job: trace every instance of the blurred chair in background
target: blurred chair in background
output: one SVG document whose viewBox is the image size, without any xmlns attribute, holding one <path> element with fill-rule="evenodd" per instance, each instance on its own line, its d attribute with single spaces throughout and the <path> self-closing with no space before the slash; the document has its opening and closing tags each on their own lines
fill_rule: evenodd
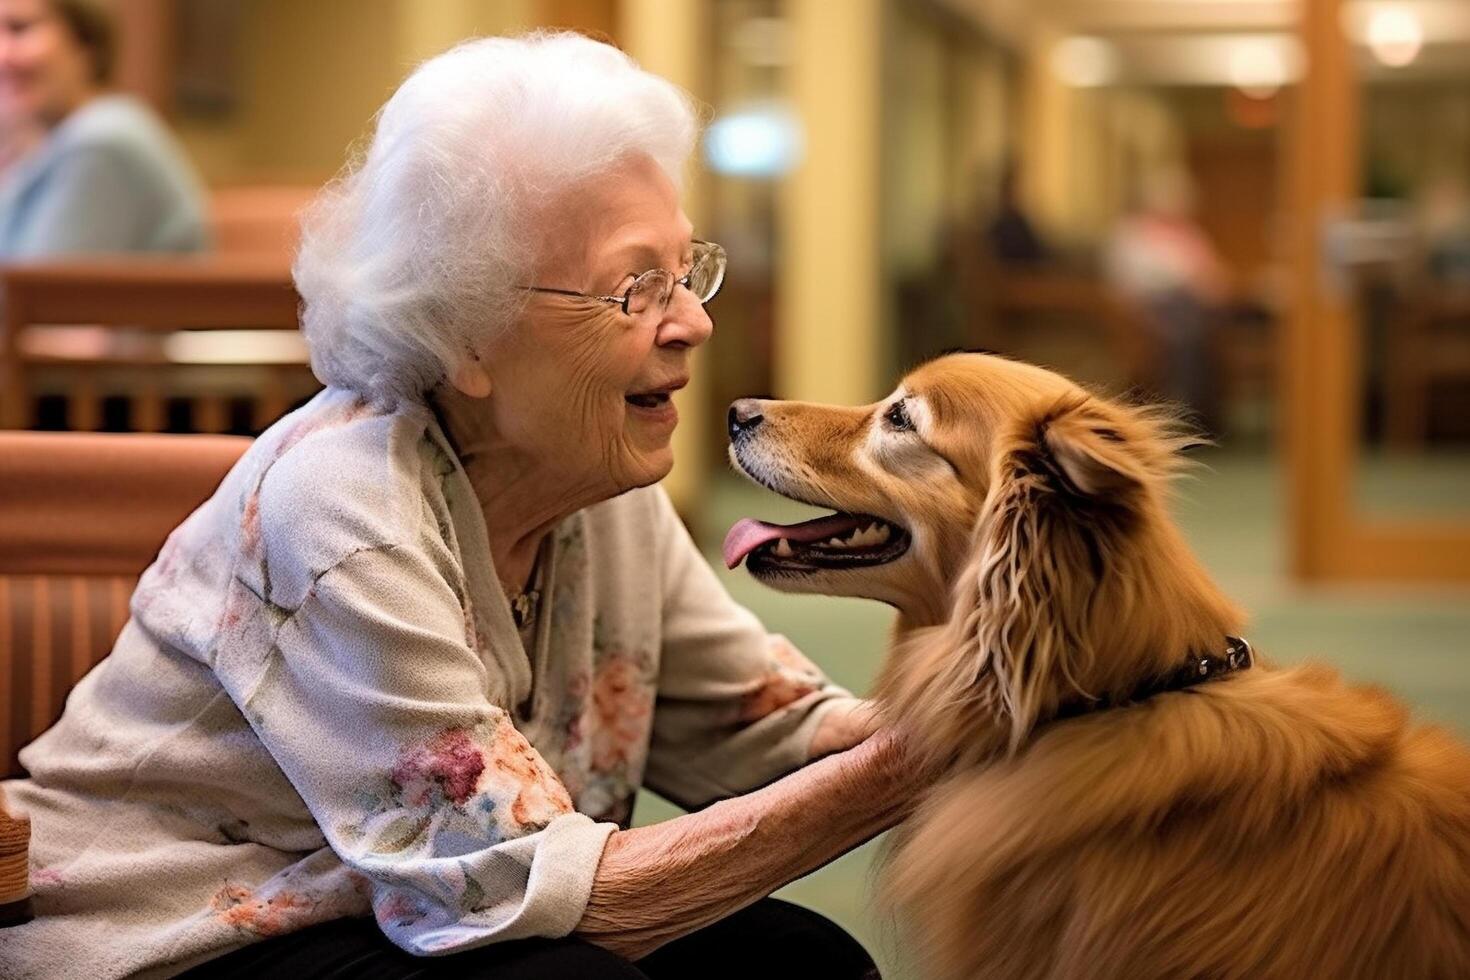
<svg viewBox="0 0 1470 980">
<path fill-rule="evenodd" d="M 996 338 L 1003 352 L 1026 350 L 1026 343 L 1020 335 L 1023 331 L 1056 330 L 1059 325 L 1079 334 L 1084 347 L 1109 353 L 1112 362 L 1111 371 L 1123 384 L 1134 385 L 1150 380 L 1156 355 L 1138 314 L 1123 298 L 1094 272 L 1057 267 L 1032 271 L 1004 270 L 992 280 L 988 305 L 992 322 L 1000 331 Z M 1086 376 L 1097 373 L 1080 367 L 1073 368 Z"/>
<path fill-rule="evenodd" d="M 1470 182 L 1457 171 L 1451 170 L 1431 176 L 1417 196 L 1414 235 L 1420 244 L 1413 258 L 1411 270 L 1392 279 L 1383 338 L 1384 380 L 1384 435 L 1386 443 L 1398 449 L 1422 450 L 1436 432 L 1435 391 L 1459 395 L 1463 407 L 1464 391 L 1470 388 Z M 1445 392 L 1451 385 L 1460 388 L 1460 392 Z M 1463 427 L 1452 436 L 1465 438 Z"/>
<path fill-rule="evenodd" d="M 108 653 L 128 614 L 128 603 L 136 578 L 152 560 L 168 533 L 211 492 L 249 444 L 246 438 L 219 436 L 123 435 L 0 432 L 0 720 L 0 754 L 4 778 L 20 774 L 15 752 L 56 721 L 71 686 Z"/>
<path fill-rule="evenodd" d="M 1013 156 L 1004 162 L 991 205 L 943 227 L 934 267 L 897 283 L 897 308 L 903 312 L 898 347 L 902 360 L 909 365 L 954 348 L 982 349 L 1054 366 L 1081 380 L 1109 387 L 1123 387 L 1148 380 L 1155 355 L 1135 310 L 1095 271 L 1096 262 L 1051 246 L 1025 209 L 1020 191 L 1023 172 Z"/>
<path fill-rule="evenodd" d="M 1069 262 L 1045 245 L 1040 252 L 1027 252 L 1028 222 L 1004 222 L 998 217 L 954 224 L 947 230 L 937 266 L 924 275 L 899 283 L 898 291 L 904 359 L 911 364 L 956 347 L 983 349 L 1052 365 L 1083 380 L 1117 386 L 1143 382 L 1148 376 L 1154 353 L 1135 310 L 1100 276 L 1083 262 Z M 1032 255 L 1036 261 L 1004 261 L 995 241 L 996 227 L 1003 223 L 1009 226 L 1008 255 Z"/>
<path fill-rule="evenodd" d="M 0 189 L 0 257 L 12 258 L 141 251 L 185 252 L 202 250 L 207 244 L 203 191 L 190 163 L 162 122 L 139 99 L 106 92 L 115 59 L 114 29 L 108 13 L 93 0 L 0 0 L 0 118 L 26 150 L 5 170 Z"/>
<path fill-rule="evenodd" d="M 1470 385 L 1470 288 L 1421 283 L 1399 305 L 1385 335 L 1385 389 L 1384 434 L 1387 442 L 1398 449 L 1420 449 L 1428 442 L 1431 426 L 1432 393 L 1436 385 L 1448 382 Z"/>
<path fill-rule="evenodd" d="M 23 429 L 46 425 L 88 431 L 104 428 L 104 397 L 121 396 L 126 422 L 109 421 L 106 427 L 148 432 L 165 430 L 257 432 L 319 387 L 309 371 L 304 343 L 297 330 L 298 299 L 287 266 L 278 258 L 223 257 L 190 259 L 112 259 L 13 266 L 0 270 L 4 290 L 3 333 L 0 337 L 0 428 Z M 67 403 L 61 421 L 40 418 L 37 394 L 64 394 Z M 183 423 L 168 416 L 181 401 L 189 416 Z"/>
</svg>

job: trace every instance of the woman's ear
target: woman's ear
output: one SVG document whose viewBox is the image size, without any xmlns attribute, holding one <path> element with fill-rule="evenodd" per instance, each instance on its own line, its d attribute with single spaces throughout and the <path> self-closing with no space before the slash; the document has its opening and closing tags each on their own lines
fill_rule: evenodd
<svg viewBox="0 0 1470 980">
<path fill-rule="evenodd" d="M 467 357 L 447 378 L 456 390 L 470 398 L 487 398 L 491 391 L 491 381 L 481 361 L 476 357 Z"/>
</svg>

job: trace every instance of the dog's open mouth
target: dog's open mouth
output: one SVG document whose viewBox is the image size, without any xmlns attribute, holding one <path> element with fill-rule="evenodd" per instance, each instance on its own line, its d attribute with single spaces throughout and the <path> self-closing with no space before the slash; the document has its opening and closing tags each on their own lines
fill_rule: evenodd
<svg viewBox="0 0 1470 980">
<path fill-rule="evenodd" d="M 723 555 L 728 567 L 733 569 L 746 559 L 752 574 L 764 571 L 798 573 L 874 566 L 892 562 L 907 551 L 911 538 L 903 528 L 873 516 L 839 513 L 792 525 L 778 525 L 747 518 L 740 520 L 730 530 L 724 542 Z"/>
</svg>

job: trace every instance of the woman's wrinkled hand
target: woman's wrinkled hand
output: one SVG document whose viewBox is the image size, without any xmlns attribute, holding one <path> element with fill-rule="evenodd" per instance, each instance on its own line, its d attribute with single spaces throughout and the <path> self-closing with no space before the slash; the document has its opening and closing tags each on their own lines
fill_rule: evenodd
<svg viewBox="0 0 1470 980">
<path fill-rule="evenodd" d="M 868 703 L 855 700 L 829 710 L 818 730 L 825 728 L 831 745 L 857 743 L 813 762 L 763 788 L 660 823 L 613 832 L 608 839 L 577 933 L 583 938 L 632 960 L 638 959 L 671 940 L 708 925 L 891 828 L 906 816 L 924 793 L 923 775 L 910 760 L 905 733 L 892 727 L 876 727 L 875 713 Z"/>
<path fill-rule="evenodd" d="M 845 702 L 827 712 L 821 720 L 809 746 L 808 760 L 814 760 L 833 753 L 850 749 L 864 742 L 880 728 L 881 724 L 875 704 L 866 700 L 856 700 Z"/>
</svg>

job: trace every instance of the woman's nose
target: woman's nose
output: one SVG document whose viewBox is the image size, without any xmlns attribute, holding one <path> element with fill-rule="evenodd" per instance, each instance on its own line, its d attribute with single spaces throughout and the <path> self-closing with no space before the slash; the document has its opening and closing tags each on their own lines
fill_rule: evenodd
<svg viewBox="0 0 1470 980">
<path fill-rule="evenodd" d="M 705 308 L 690 290 L 684 287 L 676 287 L 670 299 L 657 341 L 662 345 L 672 344 L 693 348 L 702 344 L 710 338 L 714 325 Z"/>
</svg>

